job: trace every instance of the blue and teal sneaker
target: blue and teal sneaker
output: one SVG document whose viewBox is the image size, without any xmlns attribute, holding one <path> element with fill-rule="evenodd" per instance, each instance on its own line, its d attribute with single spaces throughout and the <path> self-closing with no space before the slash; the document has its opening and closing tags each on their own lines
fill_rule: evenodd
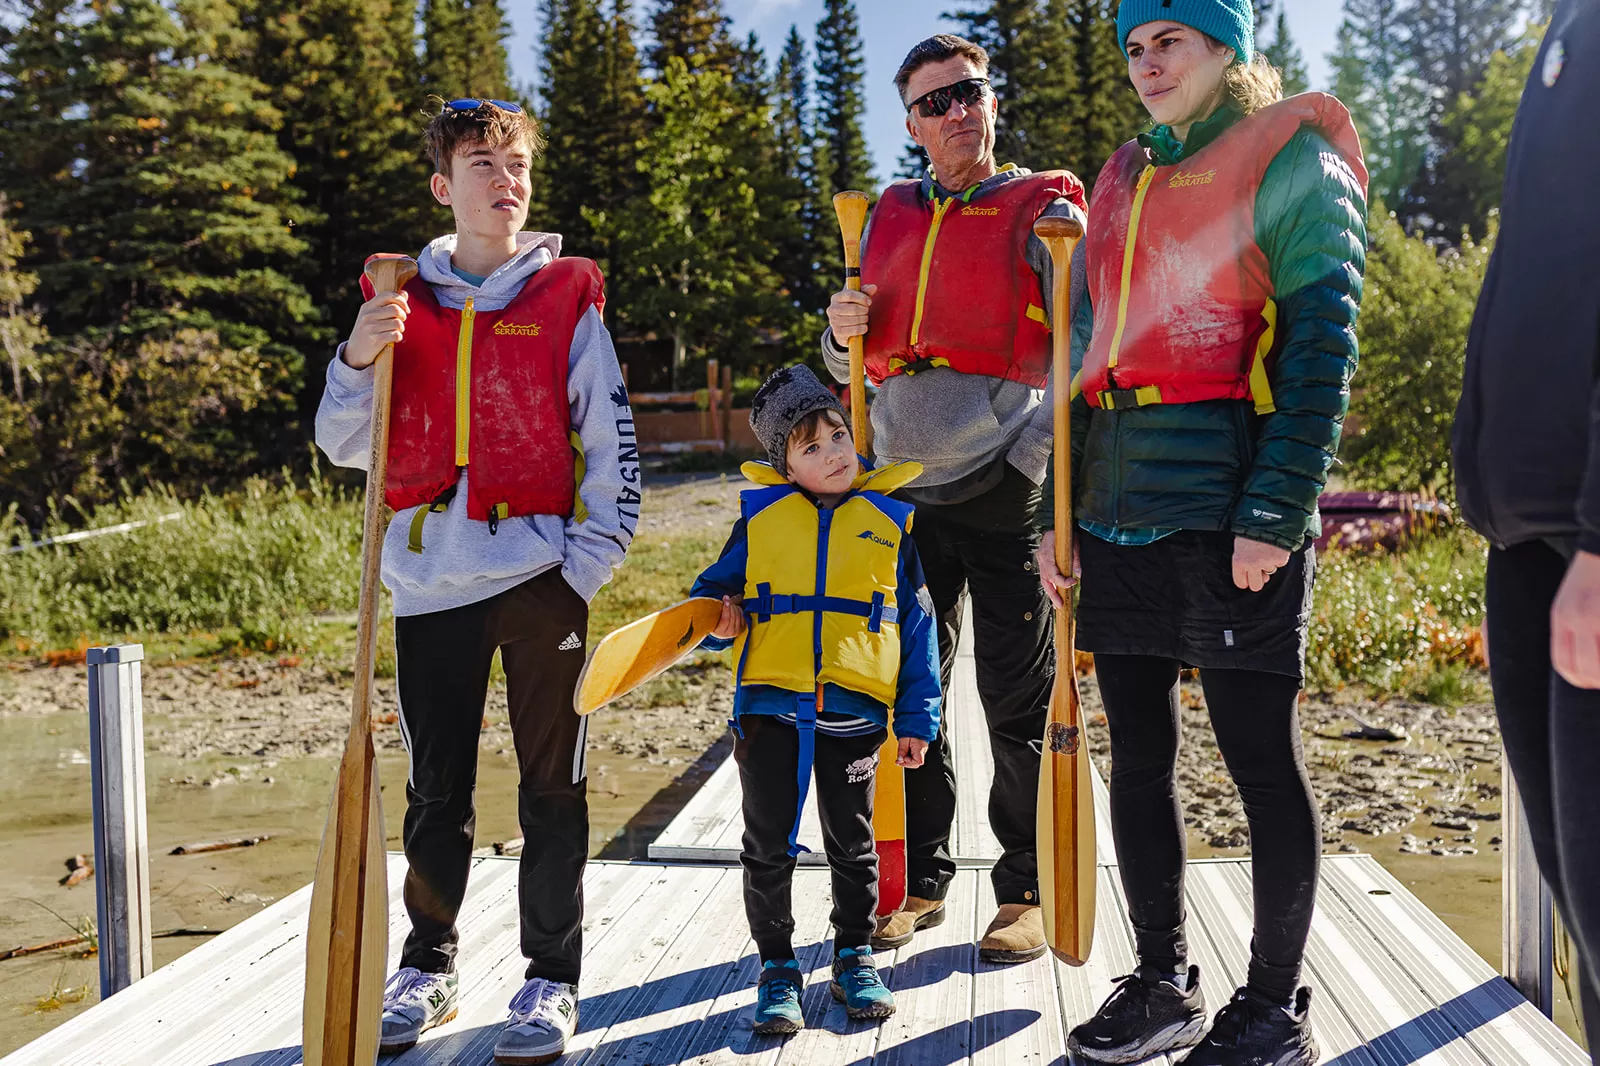
<svg viewBox="0 0 1600 1066">
<path fill-rule="evenodd" d="M 804 1027 L 800 998 L 803 981 L 797 960 L 769 960 L 764 963 L 758 986 L 753 1028 L 755 1033 L 766 1035 L 786 1035 L 796 1033 Z"/>
<path fill-rule="evenodd" d="M 829 987 L 834 999 L 844 1004 L 848 1016 L 854 1020 L 887 1018 L 895 1013 L 896 1005 L 892 994 L 883 983 L 875 966 L 870 947 L 840 948 L 833 961 L 833 979 Z"/>
</svg>

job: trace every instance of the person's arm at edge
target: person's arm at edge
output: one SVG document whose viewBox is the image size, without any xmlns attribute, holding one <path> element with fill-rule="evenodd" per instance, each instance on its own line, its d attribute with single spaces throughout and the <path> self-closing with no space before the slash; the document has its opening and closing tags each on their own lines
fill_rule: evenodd
<svg viewBox="0 0 1600 1066">
<path fill-rule="evenodd" d="M 635 444 L 625 454 L 620 437 L 623 423 L 632 431 L 633 418 L 617 357 L 597 304 L 587 310 L 575 330 L 569 359 L 568 394 L 571 427 L 579 434 L 586 472 L 577 490 L 587 512 L 582 522 L 570 518 L 565 527 L 563 578 L 586 602 L 592 600 L 622 562 L 637 530 L 642 494 L 641 473 Z"/>
</svg>

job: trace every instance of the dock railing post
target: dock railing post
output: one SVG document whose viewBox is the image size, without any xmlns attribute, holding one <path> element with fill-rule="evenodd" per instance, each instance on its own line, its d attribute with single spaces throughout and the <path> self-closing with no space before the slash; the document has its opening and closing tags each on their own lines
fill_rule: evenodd
<svg viewBox="0 0 1600 1066">
<path fill-rule="evenodd" d="M 90 734 L 97 898 L 97 929 L 102 1001 L 154 970 L 151 936 L 141 688 L 142 644 L 128 644 L 88 649 Z"/>
<path fill-rule="evenodd" d="M 1502 847 L 1502 919 L 1503 975 L 1548 1018 L 1553 1012 L 1553 898 L 1539 871 L 1531 843 L 1526 813 L 1509 766 L 1502 760 L 1502 797 L 1504 836 Z"/>
</svg>

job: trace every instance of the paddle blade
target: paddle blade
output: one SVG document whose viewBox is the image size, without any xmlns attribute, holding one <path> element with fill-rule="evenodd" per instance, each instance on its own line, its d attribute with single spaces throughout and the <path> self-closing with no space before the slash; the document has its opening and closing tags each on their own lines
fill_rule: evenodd
<svg viewBox="0 0 1600 1066">
<path fill-rule="evenodd" d="M 1070 965 L 1081 965 L 1087 960 L 1092 943 L 1095 914 L 1096 872 L 1095 824 L 1087 743 L 1081 731 L 1076 678 L 1068 659 L 1066 672 L 1058 671 L 1053 689 L 1039 776 L 1037 824 L 1037 857 L 1046 940 L 1056 958 Z"/>
<path fill-rule="evenodd" d="M 589 714 L 663 672 L 694 650 L 716 625 L 721 613 L 721 600 L 697 596 L 628 624 L 606 636 L 593 651 L 580 677 L 574 698 L 575 708 L 580 715 Z"/>
<path fill-rule="evenodd" d="M 380 795 L 370 733 L 363 747 L 352 742 L 342 760 L 318 859 L 308 921 L 305 996 L 303 1008 L 303 1053 L 305 1066 L 369 1066 L 377 1060 L 388 945 L 387 864 Z"/>
<path fill-rule="evenodd" d="M 906 818 L 904 769 L 895 762 L 898 751 L 897 740 L 891 732 L 879 752 L 879 760 L 875 778 L 873 827 L 879 862 L 879 898 L 877 914 L 881 917 L 894 913 L 904 905 L 908 890 L 907 881 Z"/>
</svg>

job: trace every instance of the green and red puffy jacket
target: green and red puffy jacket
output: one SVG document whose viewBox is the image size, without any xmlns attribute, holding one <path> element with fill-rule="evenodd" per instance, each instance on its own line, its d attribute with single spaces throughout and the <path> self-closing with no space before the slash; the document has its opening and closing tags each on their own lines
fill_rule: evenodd
<svg viewBox="0 0 1600 1066">
<path fill-rule="evenodd" d="M 1309 125 L 1295 133 L 1267 167 L 1254 198 L 1254 238 L 1266 261 L 1276 320 L 1270 367 L 1272 411 L 1260 415 L 1251 399 L 1218 399 L 1122 408 L 1090 407 L 1081 395 L 1073 398 L 1074 519 L 1120 529 L 1221 529 L 1293 551 L 1320 530 L 1315 504 L 1334 462 L 1358 355 L 1354 326 L 1361 296 L 1367 242 L 1365 181 L 1322 134 Z M 1155 167 L 1168 167 L 1193 159 L 1242 117 L 1226 109 L 1192 128 L 1186 143 L 1180 143 L 1166 126 L 1157 127 L 1137 141 Z M 1087 292 L 1073 316 L 1073 366 L 1077 374 L 1089 349 L 1094 310 Z M 1046 484 L 1046 503 L 1039 512 L 1043 529 L 1053 526 L 1052 484 Z M 1092 203 L 1088 227 L 1098 224 Z"/>
</svg>

